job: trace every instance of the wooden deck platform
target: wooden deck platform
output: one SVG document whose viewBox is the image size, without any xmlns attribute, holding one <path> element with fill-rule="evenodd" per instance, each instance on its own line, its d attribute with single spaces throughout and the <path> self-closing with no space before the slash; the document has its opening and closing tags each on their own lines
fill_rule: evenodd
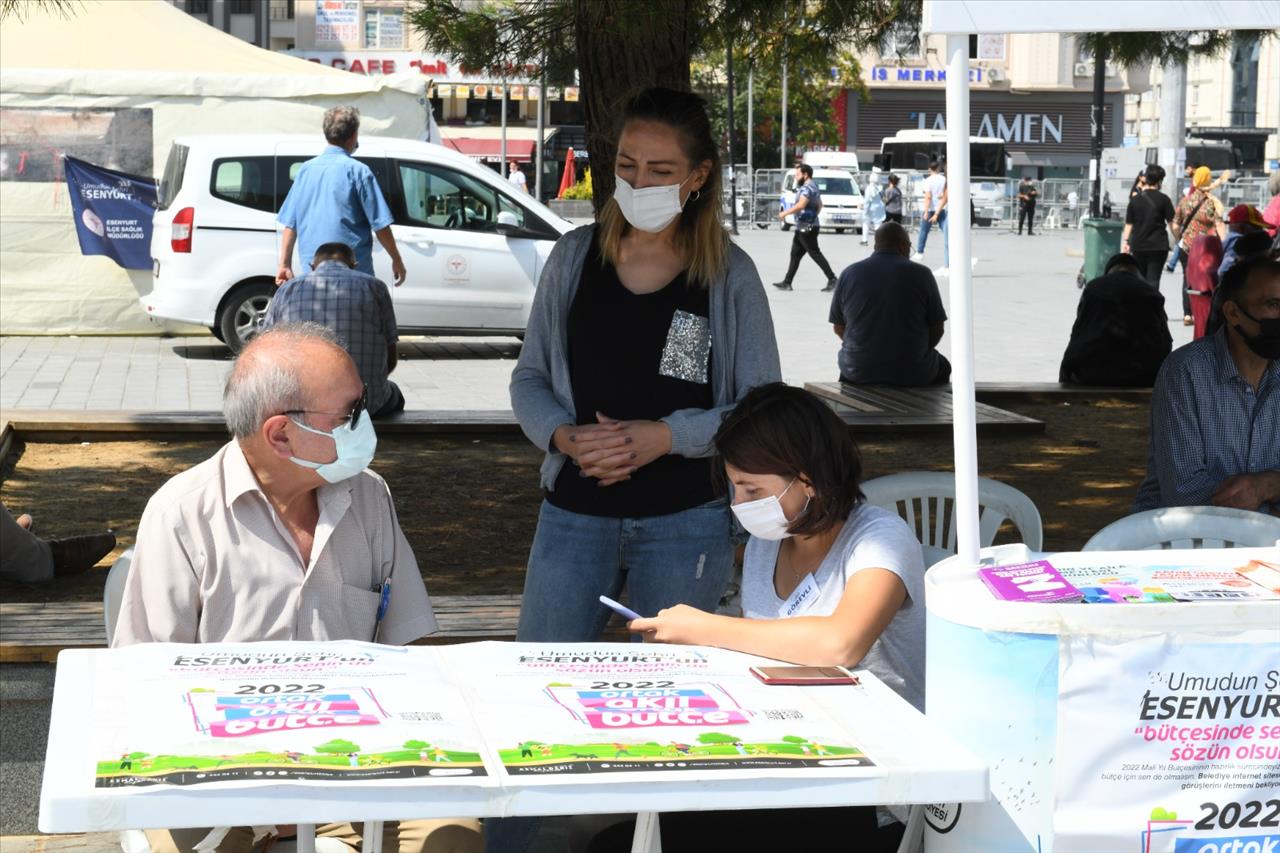
<svg viewBox="0 0 1280 853">
<path fill-rule="evenodd" d="M 950 431 L 952 427 L 952 397 L 948 386 L 909 388 L 888 386 L 852 385 L 836 382 L 824 383 L 806 383 L 805 389 L 824 399 L 854 432 L 915 431 Z M 1045 431 L 1045 424 L 1041 421 L 981 403 L 977 403 L 977 425 L 979 432 L 985 434 L 1036 433 Z"/>
<path fill-rule="evenodd" d="M 0 663 L 54 662 L 59 651 L 66 649 L 101 648 L 106 646 L 102 602 L 50 602 L 46 603 L 0 603 Z M 440 630 L 437 634 L 424 638 L 416 643 L 430 645 L 491 640 L 514 640 L 521 601 L 519 594 L 495 595 L 431 596 Z M 630 635 L 616 617 L 606 630 L 604 639 L 610 641 L 626 641 Z"/>
</svg>

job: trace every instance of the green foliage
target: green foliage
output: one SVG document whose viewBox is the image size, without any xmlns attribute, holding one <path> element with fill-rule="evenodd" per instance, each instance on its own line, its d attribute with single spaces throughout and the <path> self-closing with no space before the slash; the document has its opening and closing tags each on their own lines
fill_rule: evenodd
<svg viewBox="0 0 1280 853">
<path fill-rule="evenodd" d="M 420 750 L 425 749 L 430 745 L 426 742 L 421 740 L 412 739 L 404 742 L 403 747 L 410 750 Z"/>
<path fill-rule="evenodd" d="M 361 751 L 359 746 L 350 741 L 341 739 L 334 739 L 325 743 L 316 746 L 315 751 L 319 753 L 325 753 L 343 754 Z"/>
<path fill-rule="evenodd" d="M 567 200 L 591 200 L 593 197 L 593 187 L 592 183 L 591 168 L 586 168 L 583 179 L 570 186 L 560 197 Z"/>
<path fill-rule="evenodd" d="M 1103 32 L 1083 34 L 1079 37 L 1081 45 L 1096 56 L 1101 51 L 1104 59 L 1125 67 L 1135 67 L 1152 63 L 1185 62 L 1191 55 L 1214 56 L 1219 55 L 1240 39 L 1269 35 L 1265 32 L 1237 31 L 1203 31 L 1135 32 Z"/>
<path fill-rule="evenodd" d="M 803 737 L 791 735 L 782 736 L 781 740 L 788 743 L 801 744 L 808 743 L 808 739 Z"/>
<path fill-rule="evenodd" d="M 708 744 L 733 744 L 738 742 L 740 739 L 736 736 L 715 732 L 708 732 L 698 735 L 697 739 L 699 743 Z"/>
<path fill-rule="evenodd" d="M 136 760 L 148 757 L 150 754 L 146 752 L 132 752 L 128 754 L 128 758 L 132 760 Z"/>
</svg>

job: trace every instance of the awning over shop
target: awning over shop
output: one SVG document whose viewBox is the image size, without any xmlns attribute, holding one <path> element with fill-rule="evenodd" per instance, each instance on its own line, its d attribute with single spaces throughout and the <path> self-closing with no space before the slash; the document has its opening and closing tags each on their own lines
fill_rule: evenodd
<svg viewBox="0 0 1280 853">
<path fill-rule="evenodd" d="M 445 126 L 441 128 L 442 144 L 476 159 L 497 162 L 501 157 L 501 127 L 485 127 Z M 508 127 L 506 143 L 508 161 L 529 162 L 534 159 L 537 129 L 524 127 Z M 545 128 L 543 140 L 548 140 L 557 132 L 558 128 Z"/>
<path fill-rule="evenodd" d="M 499 160 L 501 155 L 501 139 L 479 139 L 467 137 L 450 138 L 446 136 L 443 141 L 444 145 L 474 158 L 485 160 Z M 517 140 L 508 138 L 507 143 L 507 159 L 522 162 L 531 161 L 534 151 L 534 140 Z"/>
</svg>

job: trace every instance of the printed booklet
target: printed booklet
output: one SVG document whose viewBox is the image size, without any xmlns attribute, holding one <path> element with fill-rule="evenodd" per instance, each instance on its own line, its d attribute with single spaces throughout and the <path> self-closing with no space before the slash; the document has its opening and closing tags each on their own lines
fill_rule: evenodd
<svg viewBox="0 0 1280 853">
<path fill-rule="evenodd" d="M 1236 561 L 1221 554 L 1207 551 L 1183 562 L 1136 565 L 1121 563 L 1102 563 L 1086 552 L 1055 555 L 1052 564 L 1049 560 L 979 569 L 979 576 L 995 597 L 1007 601 L 1054 603 L 1081 601 L 1086 604 L 1280 600 L 1280 574 L 1275 564 L 1256 560 L 1236 565 Z"/>
</svg>

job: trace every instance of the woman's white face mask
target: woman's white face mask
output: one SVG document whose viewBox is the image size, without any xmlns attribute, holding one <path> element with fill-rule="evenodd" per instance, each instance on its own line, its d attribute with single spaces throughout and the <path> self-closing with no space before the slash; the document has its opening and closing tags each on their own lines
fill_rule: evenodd
<svg viewBox="0 0 1280 853">
<path fill-rule="evenodd" d="M 781 504 L 781 499 L 796 481 L 795 477 L 778 496 L 771 495 L 761 499 L 735 504 L 731 508 L 739 522 L 748 533 L 758 538 L 768 540 L 780 540 L 792 536 L 788 529 L 795 519 L 787 519 Z M 811 500 L 810 496 L 796 518 L 806 513 Z"/>
<path fill-rule="evenodd" d="M 655 186 L 636 189 L 621 176 L 615 176 L 616 184 L 614 197 L 624 217 L 633 228 L 650 233 L 662 232 L 682 211 L 683 207 L 680 198 L 680 188 L 692 177 L 692 173 L 685 180 L 675 184 Z"/>
</svg>

